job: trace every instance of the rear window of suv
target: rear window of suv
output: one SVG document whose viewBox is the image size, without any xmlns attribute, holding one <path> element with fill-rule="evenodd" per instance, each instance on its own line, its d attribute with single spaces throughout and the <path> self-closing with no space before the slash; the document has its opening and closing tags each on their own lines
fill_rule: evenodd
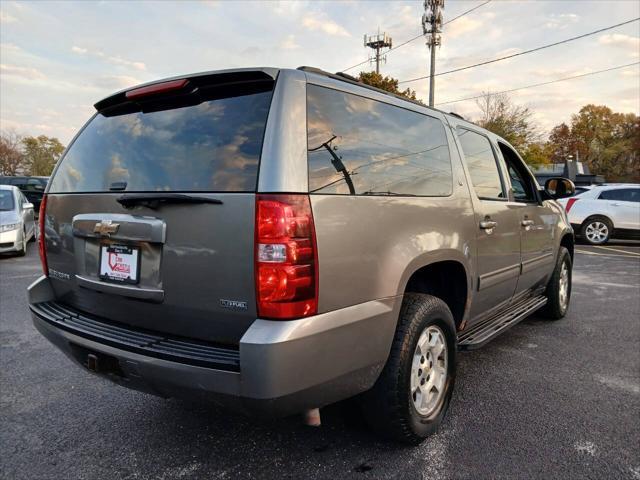
<svg viewBox="0 0 640 480">
<path fill-rule="evenodd" d="M 139 111 L 115 116 L 95 115 L 78 136 L 66 153 L 51 182 L 50 193 L 103 192 L 113 190 L 123 190 L 129 192 L 174 191 L 229 192 L 252 192 L 256 190 L 259 161 L 271 98 L 271 89 L 254 89 L 235 92 L 233 96 L 206 99 L 199 104 L 145 113 Z"/>
</svg>

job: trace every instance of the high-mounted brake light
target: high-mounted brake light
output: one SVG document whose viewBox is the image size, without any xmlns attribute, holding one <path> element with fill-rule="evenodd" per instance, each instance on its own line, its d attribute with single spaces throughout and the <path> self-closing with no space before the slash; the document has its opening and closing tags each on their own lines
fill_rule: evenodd
<svg viewBox="0 0 640 480">
<path fill-rule="evenodd" d="M 45 224 L 46 210 L 47 196 L 48 195 L 44 194 L 40 205 L 38 222 L 39 226 L 38 245 L 39 254 L 44 275 L 47 276 L 49 275 L 47 259 L 46 255 L 45 242 Z"/>
<path fill-rule="evenodd" d="M 565 206 L 566 213 L 570 213 L 569 212 L 571 208 L 574 204 L 576 202 L 580 199 L 576 198 L 571 198 L 567 201 L 566 208 Z"/>
<path fill-rule="evenodd" d="M 258 194 L 256 198 L 255 251 L 255 273 L 258 314 L 261 318 L 274 319 L 291 319 L 309 316 L 317 313 L 318 299 L 318 273 L 316 240 L 313 218 L 309 196 L 304 194 Z"/>
<path fill-rule="evenodd" d="M 188 79 L 180 79 L 176 80 L 158 83 L 151 85 L 134 89 L 126 92 L 125 95 L 128 100 L 133 100 L 150 95 L 165 93 L 181 89 L 188 84 Z"/>
</svg>

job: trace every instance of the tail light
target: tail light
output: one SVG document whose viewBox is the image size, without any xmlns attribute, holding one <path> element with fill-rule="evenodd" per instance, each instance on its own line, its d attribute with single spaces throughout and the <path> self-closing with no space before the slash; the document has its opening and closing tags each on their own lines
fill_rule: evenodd
<svg viewBox="0 0 640 480">
<path fill-rule="evenodd" d="M 574 203 L 578 201 L 578 199 L 576 198 L 571 198 L 567 201 L 566 208 L 565 206 L 566 213 L 570 213 L 569 212 Z"/>
<path fill-rule="evenodd" d="M 47 259 L 46 255 L 45 242 L 45 224 L 46 210 L 47 196 L 43 195 L 39 211 L 39 220 L 38 218 L 39 227 L 38 246 L 41 263 L 44 275 L 47 276 L 49 275 Z"/>
<path fill-rule="evenodd" d="M 261 318 L 282 319 L 291 319 L 309 316 L 317 313 L 318 299 L 318 273 L 316 239 L 313 218 L 309 196 L 304 194 L 259 194 L 256 198 L 255 257 L 255 273 L 258 314 Z"/>
</svg>

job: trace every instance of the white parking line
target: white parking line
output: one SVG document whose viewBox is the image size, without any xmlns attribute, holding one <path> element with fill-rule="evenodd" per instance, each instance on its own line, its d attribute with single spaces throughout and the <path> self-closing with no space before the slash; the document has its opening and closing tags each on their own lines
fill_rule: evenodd
<svg viewBox="0 0 640 480">
<path fill-rule="evenodd" d="M 584 250 L 576 249 L 575 251 L 578 253 L 589 255 L 599 256 L 612 257 L 632 258 L 636 258 L 639 256 L 631 255 L 627 254 L 627 255 L 614 254 L 602 253 L 593 252 Z"/>
<path fill-rule="evenodd" d="M 618 249 L 612 248 L 613 247 L 599 246 L 594 246 L 592 247 L 597 248 L 609 250 L 630 255 L 639 256 L 640 258 L 640 253 Z"/>
</svg>

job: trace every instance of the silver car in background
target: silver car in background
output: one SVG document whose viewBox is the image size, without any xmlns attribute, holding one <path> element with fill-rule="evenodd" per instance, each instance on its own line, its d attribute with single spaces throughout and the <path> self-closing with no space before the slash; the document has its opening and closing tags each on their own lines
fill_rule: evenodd
<svg viewBox="0 0 640 480">
<path fill-rule="evenodd" d="M 36 230 L 34 216 L 34 205 L 28 201 L 24 195 L 17 187 L 6 185 L 0 185 L 0 253 L 14 252 L 21 256 L 26 255 L 27 243 L 36 237 Z"/>
<path fill-rule="evenodd" d="M 587 242 L 594 245 L 606 244 L 611 238 L 640 240 L 640 184 L 608 184 L 595 186 L 580 194 L 569 198 L 565 198 L 558 200 L 565 208 L 569 220 L 575 232 Z"/>
</svg>

